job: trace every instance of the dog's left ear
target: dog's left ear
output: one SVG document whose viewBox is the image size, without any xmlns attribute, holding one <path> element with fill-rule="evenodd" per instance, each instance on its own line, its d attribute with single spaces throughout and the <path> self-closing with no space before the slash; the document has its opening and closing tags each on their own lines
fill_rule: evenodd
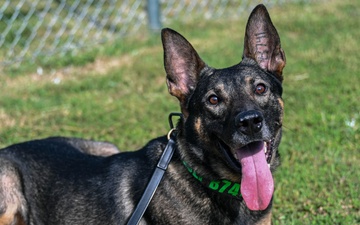
<svg viewBox="0 0 360 225">
<path fill-rule="evenodd" d="M 190 43 L 182 36 L 175 31 L 168 28 L 163 29 L 161 34 L 164 51 L 164 64 L 167 76 L 167 83 L 170 94 L 178 98 L 179 102 L 180 102 L 181 110 L 185 118 L 188 116 L 187 108 L 186 104 L 189 96 L 195 88 L 200 77 L 200 73 L 202 69 L 206 66 Z"/>
<path fill-rule="evenodd" d="M 282 48 L 281 49 L 280 39 L 276 29 L 272 23 L 268 11 L 264 5 L 260 4 L 253 10 L 250 16 L 247 24 L 244 42 L 244 50 L 243 57 L 254 59 L 258 64 L 261 68 L 272 73 L 281 81 L 283 80 L 282 71 L 285 66 L 286 62 L 285 54 Z"/>
</svg>

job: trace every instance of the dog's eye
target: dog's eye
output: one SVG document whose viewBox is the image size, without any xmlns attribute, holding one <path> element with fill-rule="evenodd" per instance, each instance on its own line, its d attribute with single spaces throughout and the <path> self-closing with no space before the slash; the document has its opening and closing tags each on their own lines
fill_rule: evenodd
<svg viewBox="0 0 360 225">
<path fill-rule="evenodd" d="M 215 95 L 211 95 L 209 98 L 209 100 L 210 104 L 215 105 L 217 105 L 219 102 L 219 98 Z"/>
<path fill-rule="evenodd" d="M 266 84 L 261 84 L 263 83 L 257 85 L 255 90 L 256 94 L 257 94 L 261 95 L 265 93 L 267 89 L 265 85 Z"/>
</svg>

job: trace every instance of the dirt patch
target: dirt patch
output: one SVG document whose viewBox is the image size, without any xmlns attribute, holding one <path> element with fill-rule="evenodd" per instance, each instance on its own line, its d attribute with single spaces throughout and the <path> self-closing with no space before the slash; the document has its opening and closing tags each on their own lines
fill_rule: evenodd
<svg viewBox="0 0 360 225">
<path fill-rule="evenodd" d="M 104 58 L 106 57 L 96 59 L 94 62 L 78 67 L 72 66 L 59 69 L 47 70 L 43 70 L 40 66 L 35 73 L 31 73 L 27 75 L 18 76 L 14 78 L 10 78 L 2 74 L 1 77 L 5 80 L 1 81 L 6 84 L 6 88 L 14 88 L 29 84 L 30 83 L 36 82 L 41 85 L 42 84 L 51 83 L 58 84 L 66 80 L 71 80 L 80 79 L 84 77 L 93 76 L 106 75 L 110 71 L 114 69 L 118 69 L 122 67 L 132 65 L 132 56 L 128 55 L 123 55 L 123 56 L 111 58 Z"/>
</svg>

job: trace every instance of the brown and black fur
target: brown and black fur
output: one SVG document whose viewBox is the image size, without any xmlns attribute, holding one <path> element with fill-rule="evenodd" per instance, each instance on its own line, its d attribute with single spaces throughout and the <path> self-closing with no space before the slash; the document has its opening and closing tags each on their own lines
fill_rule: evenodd
<svg viewBox="0 0 360 225">
<path fill-rule="evenodd" d="M 242 180 L 241 166 L 233 156 L 233 151 L 257 143 L 269 141 L 271 145 L 271 156 L 267 158 L 273 172 L 278 165 L 279 161 L 278 147 L 280 142 L 283 115 L 282 86 L 282 71 L 285 65 L 285 56 L 280 44 L 280 39 L 264 5 L 258 5 L 250 16 L 246 30 L 243 57 L 239 64 L 223 69 L 215 69 L 205 64 L 191 45 L 184 37 L 170 29 L 163 29 L 162 34 L 164 53 L 164 61 L 169 92 L 179 100 L 183 116 L 177 126 L 175 153 L 162 181 L 142 219 L 140 224 L 166 225 L 171 224 L 270 224 L 272 202 L 263 210 L 250 210 L 242 199 L 236 199 L 210 190 L 192 176 L 181 161 L 185 161 L 198 173 L 209 179 L 226 179 L 237 183 Z M 116 154 L 116 146 L 106 143 L 59 137 L 35 140 L 13 145 L 0 151 L 0 225 L 29 224 L 33 225 L 66 224 L 126 224 L 149 180 L 160 156 L 167 143 L 166 136 L 152 140 L 141 150 Z"/>
</svg>

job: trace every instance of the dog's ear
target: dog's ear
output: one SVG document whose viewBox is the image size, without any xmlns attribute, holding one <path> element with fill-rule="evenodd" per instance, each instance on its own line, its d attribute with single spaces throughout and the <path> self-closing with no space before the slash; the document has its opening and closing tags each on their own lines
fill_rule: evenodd
<svg viewBox="0 0 360 225">
<path fill-rule="evenodd" d="M 185 38 L 175 31 L 168 28 L 162 29 L 162 40 L 164 51 L 164 64 L 167 76 L 167 81 L 168 89 L 171 95 L 177 97 L 180 102 L 181 110 L 186 118 L 188 113 L 186 105 L 188 96 L 190 95 L 195 88 L 200 77 L 201 70 L 205 67 L 205 63 L 201 59 L 195 50 L 189 42 Z"/>
<path fill-rule="evenodd" d="M 250 16 L 247 24 L 244 42 L 244 50 L 243 57 L 254 59 L 258 64 L 261 68 L 272 73 L 281 81 L 283 80 L 282 71 L 285 66 L 286 62 L 285 54 L 282 48 L 281 49 L 280 39 L 276 29 L 272 23 L 268 11 L 264 5 L 260 4 L 253 10 Z"/>
</svg>

